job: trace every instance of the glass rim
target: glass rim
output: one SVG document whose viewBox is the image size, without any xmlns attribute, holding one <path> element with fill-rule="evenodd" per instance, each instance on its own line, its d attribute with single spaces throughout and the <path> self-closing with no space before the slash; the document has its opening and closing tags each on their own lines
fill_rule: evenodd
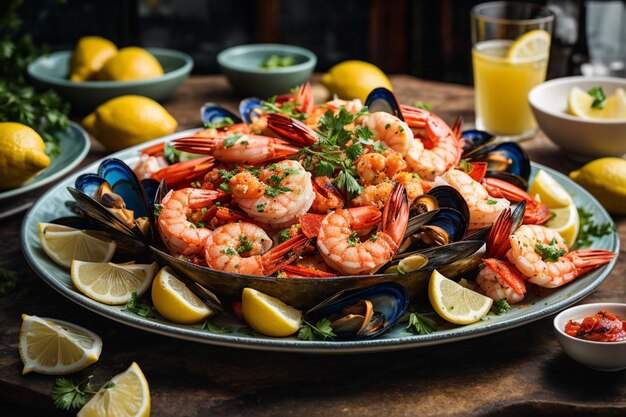
<svg viewBox="0 0 626 417">
<path fill-rule="evenodd" d="M 555 14 L 547 7 L 532 3 L 518 2 L 497 1 L 493 2 L 488 2 L 475 5 L 471 10 L 471 17 L 482 20 L 486 22 L 513 25 L 523 25 L 547 23 L 555 20 Z M 481 13 L 484 9 L 508 6 L 512 5 L 523 5 L 539 11 L 543 11 L 547 13 L 547 15 L 543 17 L 524 19 L 511 19 L 487 16 Z"/>
</svg>

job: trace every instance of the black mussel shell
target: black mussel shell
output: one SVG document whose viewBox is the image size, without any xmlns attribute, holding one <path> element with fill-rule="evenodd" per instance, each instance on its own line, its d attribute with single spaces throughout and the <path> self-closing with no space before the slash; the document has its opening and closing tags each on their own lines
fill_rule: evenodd
<svg viewBox="0 0 626 417">
<path fill-rule="evenodd" d="M 405 232 L 405 237 L 411 236 L 413 234 L 421 227 L 426 224 L 438 213 L 439 209 L 435 209 L 424 213 L 412 216 L 409 218 L 406 231 Z"/>
<path fill-rule="evenodd" d="M 101 186 L 106 181 L 101 177 L 98 174 L 90 173 L 79 175 L 79 177 L 75 180 L 75 188 L 79 190 L 92 198 L 96 198 L 96 197 Z"/>
<path fill-rule="evenodd" d="M 488 162 L 488 171 L 494 171 L 507 172 L 523 178 L 527 182 L 531 173 L 530 160 L 525 150 L 519 144 L 512 142 L 505 142 L 496 144 L 489 144 L 475 149 L 463 157 L 473 162 Z"/>
<path fill-rule="evenodd" d="M 230 119 L 234 124 L 242 122 L 241 118 L 237 116 L 233 113 L 229 111 L 215 103 L 208 102 L 202 106 L 200 111 L 201 119 L 204 125 L 210 127 L 221 126 L 224 124 L 228 125 L 227 119 Z"/>
<path fill-rule="evenodd" d="M 148 204 L 149 210 L 154 213 L 154 205 L 157 197 L 158 191 L 159 193 L 160 182 L 153 179 L 142 179 L 141 182 Z"/>
<path fill-rule="evenodd" d="M 407 273 L 417 271 L 437 269 L 446 266 L 463 259 L 466 259 L 477 253 L 485 244 L 485 240 L 462 240 L 462 241 L 451 243 L 447 245 L 427 248 L 395 255 L 393 261 L 387 265 L 386 273 L 398 273 L 398 268 L 402 269 L 402 272 Z"/>
<path fill-rule="evenodd" d="M 368 300 L 372 302 L 375 316 L 372 324 L 357 336 L 352 332 L 335 332 L 340 340 L 353 339 L 368 339 L 375 338 L 389 329 L 401 318 L 408 307 L 409 297 L 406 288 L 400 284 L 391 282 L 384 282 L 367 287 L 345 290 L 338 293 L 323 301 L 304 314 L 304 320 L 313 327 L 319 320 L 340 315 L 345 307 L 355 305 L 361 300 Z M 384 319 L 381 324 L 380 319 Z"/>
<path fill-rule="evenodd" d="M 99 166 L 98 171 L 99 176 L 109 183 L 112 191 L 123 199 L 127 209 L 133 210 L 135 218 L 144 217 L 152 218 L 152 214 L 143 188 L 133 171 L 122 161 L 118 159 L 113 158 L 104 160 Z"/>
<path fill-rule="evenodd" d="M 385 87 L 378 87 L 371 91 L 367 97 L 364 104 L 370 113 L 379 112 L 385 112 L 393 115 L 404 121 L 399 102 L 393 93 Z"/>
<path fill-rule="evenodd" d="M 495 140 L 495 136 L 494 136 L 487 132 L 479 130 L 472 129 L 463 131 L 461 137 L 463 140 L 463 158 L 465 158 L 467 154 L 478 148 L 490 143 Z"/>
<path fill-rule="evenodd" d="M 465 200 L 459 192 L 454 188 L 448 185 L 441 185 L 432 188 L 427 194 L 436 197 L 440 208 L 451 208 L 461 213 L 466 223 L 469 223 L 470 216 L 469 213 L 469 209 Z"/>
<path fill-rule="evenodd" d="M 244 122 L 249 125 L 253 123 L 253 121 L 261 115 L 263 110 L 263 106 L 261 100 L 255 97 L 251 97 L 241 100 L 239 106 L 239 112 Z"/>
<path fill-rule="evenodd" d="M 434 246 L 442 246 L 462 240 L 466 233 L 468 224 L 460 212 L 451 208 L 440 208 L 434 212 L 432 218 L 420 226 L 411 229 L 412 232 L 401 245 L 399 251 L 403 252 L 408 252 L 423 248 Z"/>
</svg>

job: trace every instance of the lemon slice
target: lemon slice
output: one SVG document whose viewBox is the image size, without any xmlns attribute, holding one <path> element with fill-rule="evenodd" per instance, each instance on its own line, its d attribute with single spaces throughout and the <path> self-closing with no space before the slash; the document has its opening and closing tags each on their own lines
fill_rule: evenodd
<svg viewBox="0 0 626 417">
<path fill-rule="evenodd" d="M 573 204 L 573 200 L 567 191 L 549 174 L 540 168 L 529 188 L 529 195 L 534 196 L 539 195 L 540 201 L 547 205 L 550 209 L 555 208 L 565 208 Z"/>
<path fill-rule="evenodd" d="M 52 375 L 64 375 L 79 371 L 98 360 L 102 349 L 102 340 L 98 335 L 84 328 L 67 322 L 23 314 L 19 340 L 19 350 L 21 358 L 24 364 L 23 373 L 35 372 Z"/>
<path fill-rule="evenodd" d="M 478 321 L 489 312 L 493 301 L 492 299 L 462 286 L 440 274 L 437 270 L 433 270 L 429 283 L 428 295 L 431 303 L 437 314 L 447 321 L 456 324 L 470 324 Z"/>
<path fill-rule="evenodd" d="M 619 88 L 611 95 L 605 99 L 603 108 L 592 108 L 592 104 L 594 100 L 592 96 L 578 87 L 573 87 L 568 96 L 568 112 L 573 115 L 583 118 L 608 119 L 626 119 L 626 93 L 624 89 Z"/>
<path fill-rule="evenodd" d="M 187 324 L 196 323 L 213 314 L 213 311 L 206 306 L 184 283 L 177 278 L 169 267 L 164 267 L 158 272 L 153 283 L 152 290 L 152 301 L 156 309 L 164 318 L 177 323 Z"/>
<path fill-rule="evenodd" d="M 578 233 L 580 225 L 578 210 L 573 203 L 569 206 L 564 208 L 556 208 L 550 210 L 553 216 L 549 221 L 544 224 L 544 226 L 558 232 L 560 236 L 564 239 L 568 247 L 570 247 L 575 243 Z"/>
<path fill-rule="evenodd" d="M 268 336 L 281 337 L 285 337 L 293 334 L 299 330 L 302 320 L 302 315 L 301 311 L 287 305 L 277 298 L 262 293 L 251 288 L 244 288 L 242 295 L 242 311 L 245 321 L 257 332 Z"/>
<path fill-rule="evenodd" d="M 92 397 L 90 401 L 85 404 L 78 413 L 76 417 L 146 417 L 150 415 L 151 404 L 149 386 L 147 381 L 139 366 L 134 361 L 131 366 L 125 371 L 115 376 Z"/>
<path fill-rule="evenodd" d="M 96 262 L 107 262 L 111 260 L 115 252 L 116 248 L 115 242 L 102 240 L 89 235 L 83 231 L 65 226 L 46 223 L 39 223 L 39 235 L 43 250 L 53 261 L 63 267 L 70 268 L 73 260 Z"/>
<path fill-rule="evenodd" d="M 531 58 L 546 55 L 549 53 L 551 35 L 546 31 L 538 29 L 526 33 L 518 38 L 510 47 L 507 52 L 506 57 L 508 59 L 518 59 Z"/>
<path fill-rule="evenodd" d="M 71 279 L 76 288 L 89 297 L 104 304 L 115 305 L 127 303 L 132 297 L 132 292 L 136 292 L 140 296 L 148 289 L 158 269 L 157 263 L 147 264 L 120 264 L 91 262 L 73 261 L 71 267 Z"/>
</svg>

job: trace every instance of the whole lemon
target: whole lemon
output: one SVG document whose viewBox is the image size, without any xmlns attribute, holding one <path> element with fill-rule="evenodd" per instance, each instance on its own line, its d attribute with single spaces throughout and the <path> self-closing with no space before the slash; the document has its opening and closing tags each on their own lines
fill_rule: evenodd
<svg viewBox="0 0 626 417">
<path fill-rule="evenodd" d="M 127 47 L 120 50 L 116 55 L 109 59 L 98 74 L 98 79 L 106 81 L 119 81 L 140 80 L 158 77 L 163 75 L 163 69 L 157 59 L 145 49 L 137 47 Z"/>
<path fill-rule="evenodd" d="M 95 79 L 96 75 L 110 58 L 112 58 L 117 52 L 117 47 L 110 41 L 104 38 L 96 36 L 89 36 L 80 38 L 75 48 L 70 63 L 70 80 L 78 82 Z"/>
<path fill-rule="evenodd" d="M 41 137 L 31 128 L 23 124 L 10 122 L 2 122 L 0 125 L 0 189 L 6 189 L 18 187 L 29 180 L 42 170 L 46 168 L 50 165 L 50 158 L 45 152 L 45 144 Z"/>
<path fill-rule="evenodd" d="M 589 191 L 611 214 L 626 215 L 626 160 L 619 158 L 608 157 L 598 159 L 588 163 L 578 170 L 571 172 L 568 176 Z"/>
<path fill-rule="evenodd" d="M 99 106 L 95 111 L 84 118 L 82 124 L 90 133 L 110 151 L 117 151 L 159 137 L 172 133 L 176 130 L 177 122 L 160 104 L 153 100 L 142 96 L 128 95 L 112 99 Z"/>
<path fill-rule="evenodd" d="M 375 88 L 382 87 L 392 90 L 391 84 L 384 72 L 374 65 L 363 61 L 353 60 L 342 62 L 332 67 L 329 72 L 323 75 L 320 82 L 329 90 L 331 94 L 335 94 L 340 98 L 348 100 L 358 98 L 364 103 L 369 93 Z"/>
</svg>

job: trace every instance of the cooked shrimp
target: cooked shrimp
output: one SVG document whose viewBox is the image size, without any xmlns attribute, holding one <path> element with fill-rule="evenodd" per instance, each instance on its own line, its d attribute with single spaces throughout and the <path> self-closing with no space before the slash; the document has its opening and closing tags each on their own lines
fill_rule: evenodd
<svg viewBox="0 0 626 417">
<path fill-rule="evenodd" d="M 496 301 L 504 299 L 510 304 L 518 303 L 523 300 L 526 290 L 524 282 L 519 272 L 513 265 L 508 262 L 495 259 L 484 259 L 485 267 L 481 270 L 476 278 L 476 282 L 479 286 L 480 292 Z"/>
<path fill-rule="evenodd" d="M 425 110 L 403 106 L 402 111 L 407 123 L 411 128 L 414 135 L 414 139 L 406 156 L 406 160 L 410 168 L 424 179 L 431 180 L 458 164 L 463 150 L 462 144 L 448 125 L 436 115 Z"/>
<path fill-rule="evenodd" d="M 510 206 L 510 202 L 503 198 L 494 198 L 490 196 L 482 185 L 472 179 L 469 175 L 462 171 L 454 169 L 451 169 L 440 176 L 461 194 L 467 203 L 469 208 L 470 216 L 469 230 L 486 227 L 492 225 L 503 210 Z"/>
<path fill-rule="evenodd" d="M 313 179 L 313 189 L 315 194 L 315 198 L 311 207 L 310 211 L 314 213 L 321 213 L 325 214 L 332 210 L 342 208 L 344 204 L 344 200 L 342 195 L 333 184 L 331 179 L 326 176 L 318 176 Z"/>
<path fill-rule="evenodd" d="M 295 222 L 297 218 L 307 212 L 311 206 L 315 198 L 311 181 L 311 174 L 305 170 L 297 161 L 288 160 L 272 164 L 261 170 L 258 177 L 247 171 L 239 173 L 232 177 L 229 184 L 234 199 L 242 210 L 258 222 L 278 227 L 285 227 Z"/>
<path fill-rule="evenodd" d="M 307 238 L 301 234 L 273 248 L 271 239 L 264 230 L 254 224 L 246 222 L 226 224 L 215 229 L 206 240 L 204 250 L 205 257 L 208 267 L 227 272 L 250 275 L 264 276 L 269 275 L 296 259 L 309 242 Z"/>
<path fill-rule="evenodd" d="M 369 128 L 374 134 L 373 139 L 383 142 L 390 148 L 404 156 L 408 153 L 410 145 L 413 140 L 413 134 L 407 124 L 391 114 L 384 112 L 376 112 L 364 116 L 360 118 L 359 123 Z"/>
<path fill-rule="evenodd" d="M 396 252 L 405 232 L 409 214 L 409 207 L 404 187 L 397 182 L 383 213 L 381 230 L 362 243 L 355 229 L 359 226 L 348 210 L 338 210 L 327 215 L 322 222 L 317 239 L 317 247 L 325 262 L 332 268 L 345 274 L 373 274 L 382 266 L 389 261 Z"/>
<path fill-rule="evenodd" d="M 393 182 L 388 181 L 365 187 L 361 193 L 351 201 L 351 205 L 355 207 L 374 205 L 382 209 L 386 202 L 393 188 L 394 182 L 398 182 L 404 185 L 407 192 L 407 197 L 410 204 L 416 198 L 424 193 L 421 179 L 415 174 L 407 172 L 400 172 L 392 177 Z"/>
<path fill-rule="evenodd" d="M 407 169 L 407 165 L 401 154 L 391 149 L 388 149 L 382 153 L 370 152 L 364 154 L 356 160 L 356 169 L 361 181 L 365 186 L 378 184 L 388 179 L 392 179 L 398 172 L 403 171 Z"/>
<path fill-rule="evenodd" d="M 615 253 L 604 250 L 580 250 L 568 252 L 568 248 L 563 238 L 555 231 L 539 225 L 521 225 L 509 238 L 511 248 L 506 256 L 529 281 L 542 287 L 553 288 L 561 286 L 590 271 L 597 267 L 605 264 L 615 257 Z"/>
<path fill-rule="evenodd" d="M 161 200 L 161 209 L 158 218 L 158 227 L 161 238 L 171 254 L 175 256 L 180 255 L 190 256 L 201 253 L 210 231 L 205 228 L 197 226 L 194 222 L 190 221 L 201 209 L 210 205 L 221 193 L 216 191 L 191 188 L 185 188 L 176 191 L 172 190 Z"/>
<path fill-rule="evenodd" d="M 133 172 L 137 175 L 138 179 L 144 179 L 151 178 L 153 174 L 163 168 L 168 166 L 167 160 L 162 156 L 155 155 L 141 154 L 139 163 L 133 168 Z"/>
</svg>

